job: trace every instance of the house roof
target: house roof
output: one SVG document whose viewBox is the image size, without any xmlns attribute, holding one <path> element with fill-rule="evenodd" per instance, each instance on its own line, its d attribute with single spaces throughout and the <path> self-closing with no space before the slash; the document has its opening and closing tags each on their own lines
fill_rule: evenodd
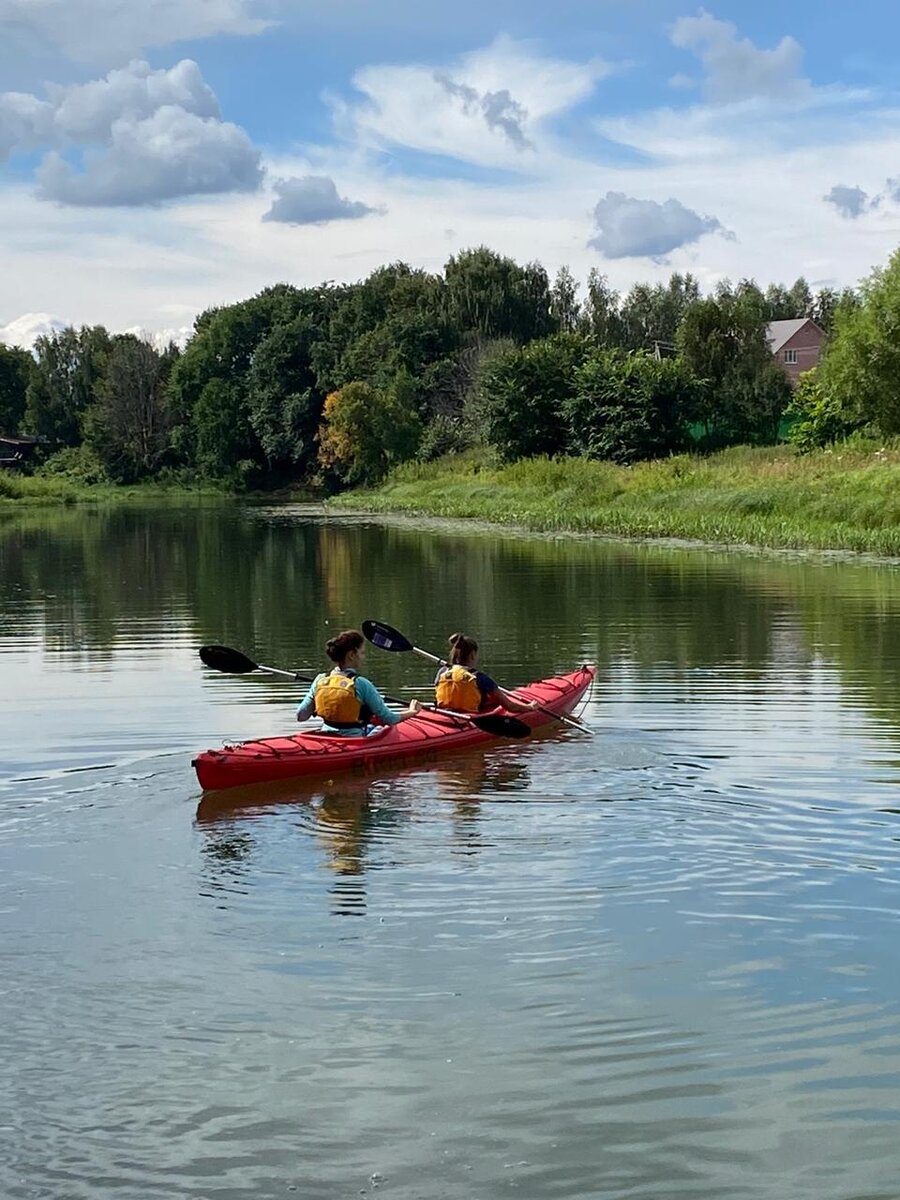
<svg viewBox="0 0 900 1200">
<path fill-rule="evenodd" d="M 767 326 L 766 335 L 771 353 L 775 354 L 801 329 L 808 323 L 813 323 L 809 317 L 796 319 L 772 321 Z"/>
</svg>

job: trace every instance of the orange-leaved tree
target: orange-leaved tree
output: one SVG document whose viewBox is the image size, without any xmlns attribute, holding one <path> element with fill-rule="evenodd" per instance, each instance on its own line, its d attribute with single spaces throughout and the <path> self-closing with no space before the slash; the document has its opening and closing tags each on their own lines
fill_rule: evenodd
<svg viewBox="0 0 900 1200">
<path fill-rule="evenodd" d="M 411 458 L 416 452 L 421 434 L 421 422 L 404 388 L 379 389 L 365 382 L 355 381 L 346 384 L 326 397 L 318 435 L 320 464 L 333 472 L 344 484 L 376 484 L 393 465 Z"/>
</svg>

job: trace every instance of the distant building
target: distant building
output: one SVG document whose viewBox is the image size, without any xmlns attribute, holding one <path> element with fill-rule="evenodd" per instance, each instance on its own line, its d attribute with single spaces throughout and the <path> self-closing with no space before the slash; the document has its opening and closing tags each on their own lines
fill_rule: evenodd
<svg viewBox="0 0 900 1200">
<path fill-rule="evenodd" d="M 0 468 L 8 468 L 15 469 L 28 462 L 37 446 L 41 443 L 43 439 L 0 436 Z"/>
<path fill-rule="evenodd" d="M 819 362 L 825 337 L 823 330 L 810 318 L 773 321 L 767 325 L 767 339 L 772 355 L 785 372 L 793 385 L 797 384 L 800 374 L 815 367 Z"/>
</svg>

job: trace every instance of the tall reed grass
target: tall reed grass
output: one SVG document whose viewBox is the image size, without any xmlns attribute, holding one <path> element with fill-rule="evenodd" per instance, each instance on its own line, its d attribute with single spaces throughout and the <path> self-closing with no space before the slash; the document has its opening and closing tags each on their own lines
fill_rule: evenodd
<svg viewBox="0 0 900 1200">
<path fill-rule="evenodd" d="M 537 458 L 500 467 L 476 452 L 399 468 L 375 491 L 346 493 L 330 501 L 335 506 L 512 523 L 536 530 L 594 532 L 629 537 L 672 537 L 728 544 L 849 550 L 892 556 L 900 555 L 900 449 L 873 450 L 849 445 L 802 457 L 789 447 L 757 448 L 735 447 L 707 457 L 684 455 L 626 467 L 578 458 Z"/>
</svg>

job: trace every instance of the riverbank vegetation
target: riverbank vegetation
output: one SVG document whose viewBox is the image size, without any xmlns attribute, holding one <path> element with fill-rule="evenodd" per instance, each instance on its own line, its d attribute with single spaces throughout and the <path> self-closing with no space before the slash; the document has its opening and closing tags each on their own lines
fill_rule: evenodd
<svg viewBox="0 0 900 1200">
<path fill-rule="evenodd" d="M 413 514 L 511 524 L 541 531 L 591 532 L 631 538 L 681 538 L 719 544 L 802 549 L 839 549 L 888 556 L 900 556 L 900 446 L 881 447 L 858 440 L 836 450 L 816 451 L 801 457 L 789 446 L 753 448 L 735 447 L 707 455 L 679 455 L 629 466 L 580 458 L 535 458 L 506 465 L 488 461 L 475 451 L 426 464 L 410 464 L 397 468 L 377 490 L 345 493 L 330 502 L 344 509 Z"/>
<path fill-rule="evenodd" d="M 787 436 L 805 453 L 852 436 L 885 439 L 900 431 L 900 253 L 854 290 L 812 292 L 804 280 L 762 288 L 751 280 L 721 284 L 707 296 L 690 275 L 673 274 L 666 284 L 638 284 L 621 297 L 598 271 L 591 272 L 584 295 L 565 267 L 552 283 L 539 263 L 521 265 L 481 247 L 452 256 L 441 273 L 431 274 L 400 263 L 381 268 L 357 284 L 300 288 L 280 283 L 249 299 L 202 313 L 186 346 L 158 349 L 131 334 L 113 335 L 101 327 L 70 328 L 38 339 L 33 353 L 0 346 L 0 433 L 38 438 L 33 479 L 5 474 L 0 498 L 76 498 L 86 489 L 143 484 L 264 490 L 299 488 L 325 495 L 360 486 L 372 488 L 402 464 L 428 464 L 449 453 L 474 455 L 484 472 L 535 457 L 558 457 L 624 466 L 709 453 L 731 446 L 771 447 Z M 768 321 L 811 316 L 829 336 L 824 362 L 793 394 L 766 341 Z M 428 478 L 413 465 L 405 475 L 393 474 L 386 495 L 404 478 Z M 588 469 L 572 463 L 567 478 Z M 813 471 L 807 460 L 796 471 Z"/>
</svg>

